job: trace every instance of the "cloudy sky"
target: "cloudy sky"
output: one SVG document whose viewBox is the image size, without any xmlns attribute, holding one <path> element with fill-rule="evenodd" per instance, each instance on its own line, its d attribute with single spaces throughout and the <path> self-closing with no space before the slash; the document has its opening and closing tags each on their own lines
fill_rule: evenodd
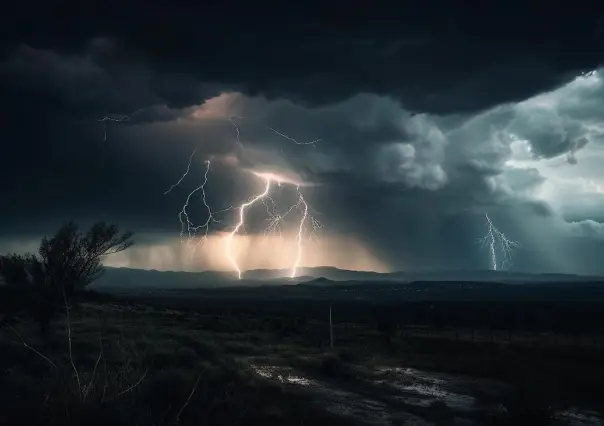
<svg viewBox="0 0 604 426">
<path fill-rule="evenodd" d="M 509 239 L 518 242 L 509 270 L 604 275 L 604 67 L 604 22 L 591 14 L 526 5 L 496 10 L 488 6 L 438 7 L 429 1 L 409 2 L 405 9 L 326 6 L 312 13 L 288 4 L 286 8 L 237 7 L 230 2 L 207 9 L 187 9 L 159 2 L 99 3 L 93 11 L 25 2 L 12 5 L 0 19 L 3 34 L 0 46 L 0 100 L 3 110 L 0 129 L 0 251 L 32 249 L 42 235 L 51 234 L 64 220 L 75 219 L 83 226 L 102 219 L 136 232 L 136 247 L 108 261 L 111 265 L 174 270 L 233 269 L 226 248 L 242 269 L 291 267 L 297 256 L 297 236 L 305 205 L 293 209 L 274 233 L 265 233 L 273 218 L 296 205 L 300 190 L 310 215 L 303 224 L 301 266 L 329 265 L 359 270 L 492 269 L 489 249 L 477 243 L 488 231 L 485 213 Z M 181 242 L 179 214 L 190 192 L 205 182 L 206 202 L 216 213 L 204 244 Z M 270 194 L 246 210 L 246 223 L 229 244 L 228 239 L 239 219 L 236 207 L 265 190 L 265 173 L 281 177 L 281 186 L 271 180 Z M 193 225 L 203 225 L 209 218 L 199 190 L 190 199 L 186 212 Z M 189 168 L 189 174 L 170 193 L 164 194 Z M 498 247 L 498 268 L 506 267 Z"/>
</svg>

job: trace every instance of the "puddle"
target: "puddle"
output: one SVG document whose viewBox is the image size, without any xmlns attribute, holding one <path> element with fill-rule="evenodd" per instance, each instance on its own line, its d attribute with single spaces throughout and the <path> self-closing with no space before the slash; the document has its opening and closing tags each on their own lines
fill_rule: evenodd
<svg viewBox="0 0 604 426">
<path fill-rule="evenodd" d="M 250 365 L 256 374 L 267 379 L 278 381 L 285 384 L 301 386 L 309 390 L 316 396 L 319 403 L 328 411 L 336 415 L 353 418 L 366 425 L 389 426 L 393 425 L 393 413 L 400 420 L 403 413 L 395 413 L 384 403 L 364 397 L 358 394 L 332 386 L 314 379 L 302 377 L 292 372 L 292 368 L 263 365 Z M 405 424 L 421 426 L 429 425 L 419 417 L 404 413 Z"/>
<path fill-rule="evenodd" d="M 572 426 L 599 426 L 604 425 L 604 421 L 599 413 L 593 411 L 585 410 L 581 410 L 574 408 L 570 408 L 570 409 L 558 412 L 554 416 L 556 420 L 562 424 Z"/>
<path fill-rule="evenodd" d="M 282 367 L 272 366 L 265 366 L 251 365 L 251 366 L 255 373 L 267 379 L 273 379 L 277 380 L 282 383 L 286 383 L 301 386 L 308 387 L 306 386 L 317 385 L 313 380 L 291 374 L 291 369 L 286 368 Z"/>
<path fill-rule="evenodd" d="M 435 402 L 440 401 L 444 402 L 449 407 L 454 409 L 470 411 L 476 407 L 475 398 L 468 396 L 451 393 L 444 390 L 425 385 L 418 384 L 409 386 L 393 385 L 404 392 L 409 392 L 416 395 L 407 397 L 403 396 L 397 397 L 408 403 L 427 407 Z"/>
<path fill-rule="evenodd" d="M 500 411 L 499 406 L 481 406 L 474 397 L 460 392 L 456 388 L 462 388 L 459 378 L 451 377 L 441 374 L 433 374 L 410 368 L 377 367 L 377 372 L 379 379 L 375 382 L 398 390 L 401 394 L 394 397 L 408 404 L 428 407 L 437 402 L 442 402 L 452 409 L 459 411 L 476 411 L 481 410 Z M 471 384 L 466 383 L 466 388 Z"/>
</svg>

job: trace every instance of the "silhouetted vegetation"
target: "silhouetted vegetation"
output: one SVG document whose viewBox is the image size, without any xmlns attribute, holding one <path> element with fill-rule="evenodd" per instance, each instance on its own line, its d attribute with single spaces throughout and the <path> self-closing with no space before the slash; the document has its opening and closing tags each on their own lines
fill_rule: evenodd
<svg viewBox="0 0 604 426">
<path fill-rule="evenodd" d="M 60 228 L 52 238 L 43 237 L 37 254 L 10 254 L 0 257 L 0 273 L 3 277 L 5 284 L 2 289 L 2 312 L 11 314 L 21 310 L 27 310 L 38 324 L 41 336 L 46 337 L 51 320 L 61 306 L 67 307 L 67 303 L 75 300 L 76 293 L 101 276 L 104 272 L 102 261 L 104 257 L 128 249 L 132 244 L 130 232 L 120 234 L 117 226 L 101 222 L 94 225 L 85 233 L 78 232 L 78 226 L 73 222 L 68 222 Z"/>
</svg>

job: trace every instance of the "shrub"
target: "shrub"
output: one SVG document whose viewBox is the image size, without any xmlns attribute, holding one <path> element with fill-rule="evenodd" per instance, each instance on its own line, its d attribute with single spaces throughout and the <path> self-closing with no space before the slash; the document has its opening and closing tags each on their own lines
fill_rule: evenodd
<svg viewBox="0 0 604 426">
<path fill-rule="evenodd" d="M 23 309 L 29 311 L 35 321 L 39 324 L 41 337 L 45 337 L 51 320 L 62 305 L 67 309 L 68 300 L 73 301 L 76 293 L 101 276 L 104 271 L 102 261 L 105 256 L 125 250 L 133 244 L 131 240 L 132 234 L 127 232 L 120 235 L 117 227 L 100 222 L 92 226 L 85 234 L 79 233 L 77 225 L 73 222 L 68 222 L 50 239 L 43 237 L 37 255 L 31 253 L 0 256 L 0 275 L 5 283 L 3 290 L 4 296 L 10 296 L 4 307 L 5 312 L 13 313 Z"/>
</svg>

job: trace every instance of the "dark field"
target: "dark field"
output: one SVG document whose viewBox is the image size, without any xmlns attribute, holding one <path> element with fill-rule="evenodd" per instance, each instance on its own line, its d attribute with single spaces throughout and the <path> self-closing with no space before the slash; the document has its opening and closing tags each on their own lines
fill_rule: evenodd
<svg viewBox="0 0 604 426">
<path fill-rule="evenodd" d="M 1 382 L 0 422 L 9 425 L 65 424 L 162 425 L 249 425 L 448 424 L 602 424 L 598 413 L 604 409 L 604 336 L 601 332 L 601 302 L 543 302 L 415 301 L 353 300 L 334 297 L 276 297 L 268 289 L 265 297 L 236 290 L 214 292 L 189 290 L 184 292 L 163 292 L 122 295 L 120 299 L 90 294 L 71 313 L 69 323 L 64 316 L 55 321 L 48 341 L 39 341 L 34 324 L 19 316 L 0 331 Z M 334 349 L 329 349 L 328 299 L 333 298 Z"/>
</svg>

